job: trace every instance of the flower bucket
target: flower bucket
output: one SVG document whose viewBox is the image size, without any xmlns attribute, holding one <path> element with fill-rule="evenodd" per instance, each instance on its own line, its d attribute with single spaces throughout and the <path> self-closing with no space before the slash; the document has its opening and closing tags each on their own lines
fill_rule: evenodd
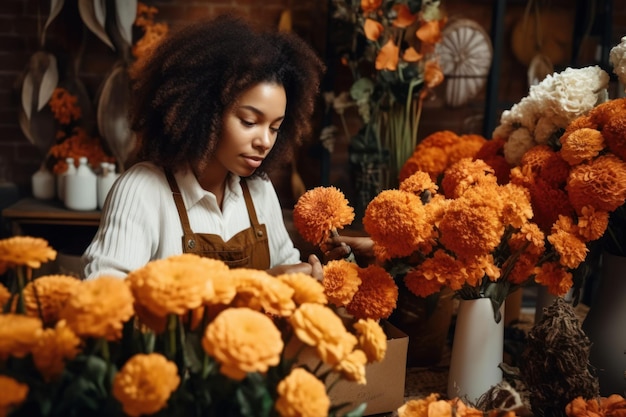
<svg viewBox="0 0 626 417">
<path fill-rule="evenodd" d="M 447 393 L 450 398 L 459 397 L 474 404 L 488 390 L 502 381 L 502 370 L 498 367 L 503 360 L 504 336 L 504 321 L 495 322 L 492 304 L 489 297 L 469 300 L 460 300 L 451 354 Z M 504 308 L 504 302 L 501 308 L 501 313 Z"/>
<path fill-rule="evenodd" d="M 589 360 L 595 371 L 599 381 L 601 396 L 608 396 L 612 394 L 624 394 L 626 386 L 626 304 L 623 300 L 626 293 L 626 257 L 613 255 L 605 252 L 602 256 L 602 264 L 600 282 L 588 313 L 582 325 L 583 330 L 592 343 Z"/>
</svg>

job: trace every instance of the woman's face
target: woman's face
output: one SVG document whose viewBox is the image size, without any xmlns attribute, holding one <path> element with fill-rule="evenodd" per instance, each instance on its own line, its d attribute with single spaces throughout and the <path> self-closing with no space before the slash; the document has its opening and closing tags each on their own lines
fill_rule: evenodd
<svg viewBox="0 0 626 417">
<path fill-rule="evenodd" d="M 243 177 L 251 175 L 260 165 L 275 144 L 279 128 L 285 116 L 286 102 L 286 94 L 283 87 L 275 83 L 263 82 L 251 88 L 242 94 L 239 98 L 226 112 L 223 119 L 223 132 L 215 152 L 215 161 L 220 164 L 228 171 Z"/>
</svg>

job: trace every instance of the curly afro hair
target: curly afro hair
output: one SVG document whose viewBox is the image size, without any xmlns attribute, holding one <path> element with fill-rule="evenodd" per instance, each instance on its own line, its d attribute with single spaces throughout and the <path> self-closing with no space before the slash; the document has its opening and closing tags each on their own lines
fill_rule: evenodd
<svg viewBox="0 0 626 417">
<path fill-rule="evenodd" d="M 130 122 L 138 138 L 137 157 L 174 171 L 181 169 L 189 163 L 196 172 L 202 170 L 213 153 L 221 135 L 223 114 L 247 90 L 261 82 L 274 82 L 284 87 L 287 99 L 286 112 L 274 147 L 261 166 L 255 171 L 255 175 L 263 175 L 290 155 L 294 145 L 299 145 L 312 129 L 312 117 L 321 79 L 325 69 L 323 63 L 309 45 L 295 34 L 258 30 L 240 18 L 229 16 L 221 16 L 216 19 L 194 23 L 168 35 L 153 51 L 133 79 Z"/>
</svg>

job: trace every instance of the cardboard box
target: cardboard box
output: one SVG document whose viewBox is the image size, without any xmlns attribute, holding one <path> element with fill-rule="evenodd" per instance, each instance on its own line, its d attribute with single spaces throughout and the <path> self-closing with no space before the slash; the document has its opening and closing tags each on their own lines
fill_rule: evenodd
<svg viewBox="0 0 626 417">
<path fill-rule="evenodd" d="M 333 405 L 349 403 L 346 407 L 342 408 L 340 414 L 344 413 L 365 402 L 367 406 L 364 415 L 370 415 L 395 411 L 404 403 L 407 352 L 408 346 L 408 336 L 400 330 L 383 319 L 380 323 L 388 337 L 388 345 L 385 357 L 381 362 L 366 365 L 366 376 L 367 384 L 363 385 L 343 380 L 338 381 L 331 389 L 329 396 Z M 319 360 L 313 357 L 312 351 L 306 360 L 306 354 L 301 356 L 301 362 L 310 365 Z"/>
</svg>

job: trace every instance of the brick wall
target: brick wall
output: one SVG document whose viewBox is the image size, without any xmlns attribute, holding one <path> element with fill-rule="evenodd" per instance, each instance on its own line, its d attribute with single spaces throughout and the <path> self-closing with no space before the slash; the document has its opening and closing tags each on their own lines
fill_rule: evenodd
<svg viewBox="0 0 626 417">
<path fill-rule="evenodd" d="M 30 177 L 41 161 L 41 157 L 22 133 L 17 123 L 17 112 L 20 76 L 30 57 L 38 48 L 37 27 L 44 22 L 48 14 L 49 0 L 0 0 L 0 180 L 16 182 L 24 194 L 29 193 Z M 269 27 L 277 25 L 281 11 L 291 5 L 293 12 L 294 30 L 307 40 L 324 56 L 327 31 L 328 0 L 147 0 L 145 2 L 159 9 L 158 20 L 177 26 L 196 19 L 213 16 L 225 12 L 233 12 L 250 17 Z M 517 61 L 511 53 L 510 43 L 511 29 L 524 13 L 526 0 L 508 0 L 505 21 L 504 43 L 498 97 L 502 108 L 507 108 L 527 94 L 526 67 Z M 440 99 L 427 104 L 421 119 L 420 137 L 441 129 L 449 129 L 462 133 L 467 129 L 480 128 L 484 107 L 484 96 L 479 96 L 475 101 L 460 109 L 445 108 Z M 79 77 L 92 97 L 115 60 L 115 54 L 89 32 Z M 490 33 L 492 7 L 496 0 L 443 0 L 442 5 L 450 16 L 461 16 L 474 19 Z M 347 160 L 347 139 L 340 134 L 334 152 L 331 156 L 330 182 L 339 185 L 350 196 L 351 180 Z M 308 188 L 319 185 L 320 175 L 319 149 L 314 146 L 304 147 L 298 158 L 298 168 Z M 626 31 L 626 1 L 613 0 L 613 43 L 617 44 Z M 289 168 L 275 174 L 274 178 L 281 200 L 289 207 L 293 202 L 289 186 Z M 345 90 L 349 81 L 337 64 L 329 66 L 335 72 L 335 91 Z M 52 25 L 48 32 L 52 42 L 62 54 L 60 27 Z M 572 0 L 553 0 L 544 3 L 567 12 L 573 10 Z M 356 116 L 352 126 L 358 129 Z M 565 31 L 572 32 L 572 27 L 565 27 Z M 591 49 L 596 40 L 591 39 Z M 65 0 L 68 4 L 77 0 Z"/>
</svg>

